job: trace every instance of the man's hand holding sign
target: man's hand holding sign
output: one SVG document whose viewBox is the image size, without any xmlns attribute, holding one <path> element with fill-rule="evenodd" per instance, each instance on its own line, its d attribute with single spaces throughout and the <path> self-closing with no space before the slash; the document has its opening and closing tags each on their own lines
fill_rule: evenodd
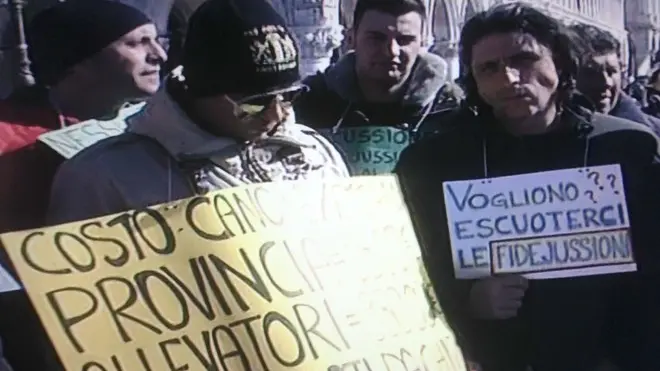
<svg viewBox="0 0 660 371">
<path fill-rule="evenodd" d="M 521 306 L 528 284 L 528 280 L 522 276 L 516 275 L 508 275 L 504 276 L 490 277 L 477 281 L 472 287 L 469 299 L 469 303 L 472 314 L 477 318 L 482 319 L 508 319 L 516 316 Z"/>
<path fill-rule="evenodd" d="M 603 274 L 636 270 L 630 241 L 626 202 L 621 179 L 621 171 L 618 164 L 581 169 L 570 169 L 481 180 L 445 182 L 443 186 L 456 276 L 460 279 L 478 279 L 471 288 L 469 299 L 470 310 L 477 319 L 505 319 L 515 317 L 522 303 L 528 284 L 527 279 L 542 279 Z"/>
</svg>

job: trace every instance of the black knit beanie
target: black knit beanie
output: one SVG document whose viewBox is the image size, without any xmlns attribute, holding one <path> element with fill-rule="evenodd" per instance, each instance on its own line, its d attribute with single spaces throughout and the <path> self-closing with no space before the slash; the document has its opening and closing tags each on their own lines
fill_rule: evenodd
<svg viewBox="0 0 660 371">
<path fill-rule="evenodd" d="M 191 16 L 182 58 L 183 71 L 189 94 L 195 97 L 202 97 L 223 94 L 239 94 L 243 95 L 266 94 L 292 85 L 300 81 L 299 68 L 299 49 L 283 18 L 273 7 L 268 0 L 208 0 Z"/>
<path fill-rule="evenodd" d="M 133 7 L 117 1 L 107 0 L 69 0 L 59 3 L 35 15 L 28 27 L 27 31 L 30 55 L 37 80 L 41 83 L 48 85 L 54 84 L 63 77 L 68 69 L 96 54 L 110 44 L 126 34 L 143 25 L 153 23 L 144 13 Z"/>
</svg>

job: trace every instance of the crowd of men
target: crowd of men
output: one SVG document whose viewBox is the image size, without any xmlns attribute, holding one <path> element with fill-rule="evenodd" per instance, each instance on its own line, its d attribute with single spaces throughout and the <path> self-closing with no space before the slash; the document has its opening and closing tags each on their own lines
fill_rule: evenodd
<svg viewBox="0 0 660 371">
<path fill-rule="evenodd" d="M 458 85 L 447 79 L 445 60 L 425 51 L 422 38 L 427 12 L 421 0 L 358 0 L 348 40 L 351 50 L 325 71 L 301 80 L 298 45 L 282 18 L 266 0 L 208 0 L 191 16 L 176 71 L 162 71 L 168 58 L 153 22 L 139 10 L 110 0 L 67 0 L 37 14 L 28 27 L 30 53 L 39 86 L 18 92 L 0 104 L 0 233 L 88 219 L 251 183 L 342 177 L 364 174 L 350 138 L 356 128 L 372 128 L 373 137 L 362 138 L 361 149 L 385 135 L 406 138 L 397 143 L 400 155 L 376 169 L 376 173 L 394 172 L 399 177 L 440 303 L 467 359 L 485 371 L 551 371 L 660 370 L 660 162 L 660 77 L 656 71 L 644 88 L 645 98 L 637 100 L 624 92 L 620 43 L 605 31 L 582 25 L 569 28 L 535 8 L 517 3 L 497 6 L 472 17 L 461 29 L 460 56 L 465 72 Z M 637 272 L 546 280 L 528 280 L 516 274 L 476 280 L 457 280 L 454 275 L 442 188 L 443 181 L 474 179 L 618 163 L 623 173 Z M 24 291 L 0 293 L 0 335 L 4 359 L 0 371 L 62 370 L 60 363 Z M 93 119 L 111 119 L 140 100 L 146 106 L 128 118 L 126 133 L 98 142 L 68 160 L 38 140 L 41 135 Z M 1 266 L 13 270 L 5 255 Z"/>
</svg>

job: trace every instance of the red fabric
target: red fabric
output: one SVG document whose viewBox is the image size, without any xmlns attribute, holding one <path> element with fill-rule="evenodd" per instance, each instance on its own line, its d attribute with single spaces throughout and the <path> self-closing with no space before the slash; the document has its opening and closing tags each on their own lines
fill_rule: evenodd
<svg viewBox="0 0 660 371">
<path fill-rule="evenodd" d="M 61 118 L 55 110 L 46 102 L 36 103 L 23 103 L 10 100 L 0 102 L 0 233 L 44 226 L 44 218 L 47 207 L 51 184 L 57 168 L 64 159 L 55 152 L 42 143 L 37 141 L 39 135 L 61 127 Z"/>
</svg>

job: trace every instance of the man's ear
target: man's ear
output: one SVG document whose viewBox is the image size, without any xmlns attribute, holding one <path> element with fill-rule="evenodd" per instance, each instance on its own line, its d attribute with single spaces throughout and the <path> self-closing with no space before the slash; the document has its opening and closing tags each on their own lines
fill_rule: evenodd
<svg viewBox="0 0 660 371">
<path fill-rule="evenodd" d="M 353 50 L 355 47 L 355 34 L 354 29 L 355 28 L 351 27 L 350 28 L 346 28 L 344 31 L 344 42 L 347 50 Z"/>
<path fill-rule="evenodd" d="M 623 73 L 627 73 L 628 71 L 628 66 L 627 62 L 626 62 L 622 60 L 619 61 L 620 65 L 620 71 Z"/>
</svg>

